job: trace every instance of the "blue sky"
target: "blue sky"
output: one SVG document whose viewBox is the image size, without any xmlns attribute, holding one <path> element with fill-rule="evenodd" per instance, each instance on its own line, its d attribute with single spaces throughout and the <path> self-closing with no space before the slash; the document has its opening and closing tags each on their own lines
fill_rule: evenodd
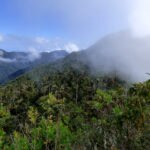
<svg viewBox="0 0 150 150">
<path fill-rule="evenodd" d="M 112 32 L 115 32 L 124 29 L 128 28 L 128 18 L 131 1 L 127 0 L 126 1 L 118 0 L 0 0 L 0 48 L 2 48 L 10 51 L 13 50 L 24 51 L 31 47 L 38 49 L 40 51 L 45 50 L 62 49 L 66 48 L 74 50 L 85 48 L 89 46 L 94 43 L 102 37 Z"/>
</svg>

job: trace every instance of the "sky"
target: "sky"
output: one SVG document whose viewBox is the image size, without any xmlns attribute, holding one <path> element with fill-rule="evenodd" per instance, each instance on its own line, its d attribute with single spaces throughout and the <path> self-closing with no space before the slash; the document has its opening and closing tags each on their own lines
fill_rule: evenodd
<svg viewBox="0 0 150 150">
<path fill-rule="evenodd" d="M 39 51 L 50 51 L 54 50 L 65 49 L 70 52 L 79 50 L 84 49 L 95 43 L 97 41 L 104 36 L 110 33 L 115 32 L 129 28 L 131 28 L 134 33 L 141 36 L 147 34 L 147 29 L 150 24 L 147 20 L 145 13 L 145 7 L 148 12 L 150 4 L 147 6 L 148 0 L 0 0 L 0 49 L 5 49 L 9 51 L 28 51 L 33 48 Z M 142 12 L 141 19 L 139 16 L 139 12 Z M 140 21 L 144 22 L 143 24 L 139 24 Z M 143 5 L 141 9 L 141 4 Z M 143 19 L 143 15 L 145 16 Z"/>
</svg>

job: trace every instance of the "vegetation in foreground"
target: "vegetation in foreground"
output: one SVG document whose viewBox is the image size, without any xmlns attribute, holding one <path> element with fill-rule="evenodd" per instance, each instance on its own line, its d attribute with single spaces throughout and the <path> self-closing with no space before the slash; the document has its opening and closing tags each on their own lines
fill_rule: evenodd
<svg viewBox="0 0 150 150">
<path fill-rule="evenodd" d="M 150 146 L 149 144 L 150 138 L 150 112 L 149 108 L 150 100 L 150 81 L 133 85 L 132 87 L 128 88 L 118 79 L 116 77 L 112 78 L 106 77 L 94 77 L 85 72 L 79 72 L 73 69 L 69 69 L 62 72 L 56 72 L 46 73 L 36 80 L 32 80 L 28 75 L 22 77 L 0 88 L 0 149 L 5 150 L 86 150 L 148 150 Z"/>
</svg>

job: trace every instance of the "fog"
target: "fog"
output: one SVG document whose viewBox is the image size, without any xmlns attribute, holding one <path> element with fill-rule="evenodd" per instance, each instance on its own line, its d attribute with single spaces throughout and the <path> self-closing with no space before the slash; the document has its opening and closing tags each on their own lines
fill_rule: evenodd
<svg viewBox="0 0 150 150">
<path fill-rule="evenodd" d="M 128 29 L 110 34 L 109 34 L 103 38 L 102 38 L 95 44 L 89 48 L 88 49 L 89 53 L 88 58 L 93 68 L 98 71 L 108 74 L 114 73 L 119 76 L 125 79 L 133 82 L 137 82 L 144 81 L 150 78 L 150 76 L 146 73 L 150 73 L 150 16 L 150 1 L 148 0 L 134 0 L 127 4 L 129 4 L 128 15 L 128 19 L 127 21 L 128 25 Z"/>
<path fill-rule="evenodd" d="M 94 69 L 96 71 L 108 74 L 114 73 L 118 75 L 124 79 L 135 82 L 142 81 L 149 79 L 149 76 L 145 73 L 150 72 L 150 61 L 149 57 L 150 51 L 150 37 L 144 38 L 135 38 L 129 30 L 125 30 L 117 33 L 110 34 L 100 40 L 95 44 L 89 48 L 88 48 L 87 52 L 88 52 L 87 58 L 89 59 L 90 63 Z"/>
<path fill-rule="evenodd" d="M 16 59 L 12 59 L 4 58 L 0 57 L 0 64 L 1 62 L 8 63 L 16 62 Z"/>
</svg>

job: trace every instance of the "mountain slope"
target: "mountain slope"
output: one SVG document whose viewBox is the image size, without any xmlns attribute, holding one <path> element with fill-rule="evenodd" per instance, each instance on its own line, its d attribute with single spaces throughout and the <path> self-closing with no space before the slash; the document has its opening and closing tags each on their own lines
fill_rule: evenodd
<svg viewBox="0 0 150 150">
<path fill-rule="evenodd" d="M 40 55 L 36 58 L 35 59 L 33 55 L 32 57 L 32 54 L 21 52 L 7 52 L 3 50 L 0 50 L 0 83 L 7 80 L 12 79 L 22 74 L 27 71 L 32 69 L 32 68 L 37 66 L 42 65 L 53 62 L 59 59 L 63 58 L 69 54 L 65 51 L 64 50 L 60 51 L 55 51 L 48 53 L 49 52 L 44 52 L 37 55 Z"/>
</svg>

